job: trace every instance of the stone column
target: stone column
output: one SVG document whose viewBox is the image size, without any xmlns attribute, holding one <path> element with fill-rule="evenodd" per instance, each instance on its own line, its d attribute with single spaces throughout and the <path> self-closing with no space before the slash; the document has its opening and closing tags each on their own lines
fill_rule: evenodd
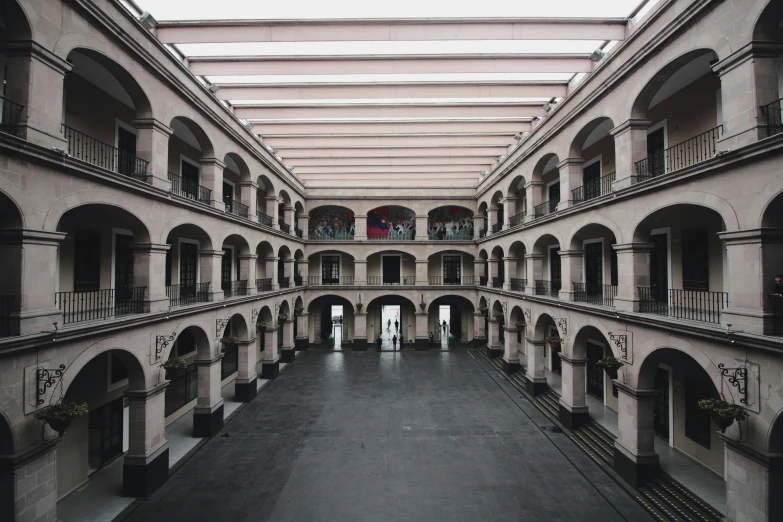
<svg viewBox="0 0 783 522">
<path fill-rule="evenodd" d="M 638 287 L 650 287 L 650 254 L 654 244 L 638 242 L 612 246 L 617 253 L 618 287 L 617 295 L 614 300 L 616 309 L 631 312 L 639 310 L 639 294 Z"/>
<path fill-rule="evenodd" d="M 485 216 L 480 215 L 476 214 L 474 217 L 474 238 L 477 239 L 480 237 L 480 233 L 484 227 Z"/>
<path fill-rule="evenodd" d="M 428 323 L 429 313 L 425 311 L 416 311 L 416 338 L 414 342 L 414 346 L 416 350 L 428 350 L 429 346 L 429 336 Z"/>
<path fill-rule="evenodd" d="M 493 317 L 489 319 L 487 336 L 488 340 L 489 353 L 491 358 L 502 356 L 504 348 L 500 343 L 500 334 L 499 330 L 500 326 L 497 320 Z"/>
<path fill-rule="evenodd" d="M 512 277 L 516 279 L 517 267 L 517 257 L 509 257 L 507 256 L 503 258 L 504 266 L 504 273 L 505 281 L 502 287 L 509 292 L 511 288 L 511 281 Z"/>
<path fill-rule="evenodd" d="M 560 201 L 557 206 L 558 211 L 562 210 L 573 204 L 573 199 L 572 190 L 583 185 L 582 166 L 584 162 L 581 157 L 577 158 L 567 158 L 556 165 L 559 171 L 560 193 Z"/>
<path fill-rule="evenodd" d="M 166 295 L 165 279 L 166 275 L 166 253 L 169 251 L 171 244 L 133 243 L 131 247 L 133 254 L 133 287 L 146 287 L 144 294 L 144 312 L 158 312 L 169 309 L 169 299 Z"/>
<path fill-rule="evenodd" d="M 298 286 L 303 286 L 307 285 L 308 281 L 309 269 L 309 259 L 301 259 L 296 261 L 296 272 L 295 277 L 300 278 L 299 281 Z"/>
<path fill-rule="evenodd" d="M 51 521 L 57 520 L 56 511 L 57 495 L 56 472 L 56 447 L 62 438 L 56 437 L 42 442 L 11 455 L 4 455 L 0 461 L 0 520 L 11 522 L 20 522 L 32 520 Z"/>
<path fill-rule="evenodd" d="M 272 221 L 271 225 L 274 230 L 281 230 L 278 222 L 279 216 L 279 209 L 278 200 L 276 196 L 272 195 L 267 195 L 265 199 L 266 199 L 266 214 L 270 217 Z"/>
<path fill-rule="evenodd" d="M 526 337 L 526 349 L 525 349 L 527 364 L 526 372 L 527 382 L 527 390 L 531 395 L 535 396 L 546 391 L 547 385 L 545 370 L 546 358 L 546 348 L 544 340 L 534 340 Z"/>
<path fill-rule="evenodd" d="M 294 346 L 295 350 L 306 351 L 309 346 L 309 336 L 308 313 L 304 311 L 296 317 L 297 325 Z"/>
<path fill-rule="evenodd" d="M 168 178 L 168 151 L 169 139 L 174 130 L 162 122 L 153 118 L 139 118 L 131 121 L 136 130 L 136 156 L 148 162 L 147 180 L 152 186 L 171 191 L 171 183 Z"/>
<path fill-rule="evenodd" d="M 477 311 L 473 313 L 474 319 L 474 324 L 473 322 L 474 330 L 474 343 L 473 341 L 474 346 L 481 346 L 488 343 L 486 337 L 486 333 L 484 327 L 484 319 L 485 317 L 483 313 Z"/>
<path fill-rule="evenodd" d="M 415 278 L 416 284 L 421 285 L 425 285 L 429 284 L 428 269 L 428 260 L 426 259 L 422 260 L 418 259 L 415 262 Z"/>
<path fill-rule="evenodd" d="M 428 215 L 427 214 L 421 216 L 417 214 L 415 218 L 416 224 L 415 239 L 418 241 L 425 241 L 429 239 L 428 230 Z"/>
<path fill-rule="evenodd" d="M 222 429 L 224 421 L 224 401 L 221 395 L 221 368 L 223 353 L 211 359 L 199 359 L 195 361 L 197 367 L 198 383 L 198 391 L 197 404 L 194 410 L 193 421 L 193 436 L 198 437 L 212 437 Z"/>
<path fill-rule="evenodd" d="M 510 219 L 518 213 L 517 206 L 517 196 L 507 196 L 504 201 L 505 209 L 505 222 L 503 228 L 506 229 L 512 228 L 511 227 Z"/>
<path fill-rule="evenodd" d="M 266 257 L 265 260 L 266 265 L 265 270 L 265 274 L 267 279 L 271 279 L 272 291 L 278 289 L 278 265 L 279 257 Z"/>
<path fill-rule="evenodd" d="M 253 254 L 241 254 L 237 256 L 239 260 L 239 275 L 238 280 L 247 280 L 247 295 L 252 295 L 257 294 L 255 282 L 255 271 L 257 255 Z"/>
<path fill-rule="evenodd" d="M 770 522 L 783 520 L 783 500 L 780 494 L 780 485 L 783 480 L 783 457 L 779 454 L 771 454 L 719 433 L 725 443 L 726 453 L 727 520 L 755 522 Z"/>
<path fill-rule="evenodd" d="M 561 360 L 562 382 L 562 392 L 559 404 L 559 420 L 563 425 L 572 430 L 576 429 L 589 422 L 589 414 L 585 396 L 586 384 L 586 369 L 587 359 L 571 357 L 563 353 L 558 354 Z"/>
<path fill-rule="evenodd" d="M 518 356 L 517 339 L 517 330 L 515 326 L 506 328 L 505 343 L 503 357 L 503 368 L 505 373 L 510 375 L 520 369 L 520 364 Z"/>
<path fill-rule="evenodd" d="M 292 363 L 295 358 L 293 330 L 293 320 L 289 320 L 279 326 L 283 336 L 282 350 L 280 354 L 280 362 L 287 363 Z"/>
<path fill-rule="evenodd" d="M 250 325 L 251 331 L 251 338 L 247 340 L 240 340 L 237 345 L 238 353 L 238 374 L 235 383 L 235 397 L 238 402 L 249 402 L 256 396 L 257 390 L 257 378 L 256 369 L 257 357 L 255 331 L 255 325 Z"/>
<path fill-rule="evenodd" d="M 367 331 L 367 313 L 362 311 L 356 311 L 354 314 L 354 330 L 353 341 L 354 349 L 365 350 L 375 341 L 368 338 Z"/>
<path fill-rule="evenodd" d="M 543 203 L 543 197 L 544 183 L 540 181 L 529 181 L 524 186 L 526 195 L 525 198 L 527 202 L 528 211 L 525 217 L 525 221 L 528 222 L 535 219 L 535 207 Z"/>
<path fill-rule="evenodd" d="M 258 184 L 251 180 L 244 180 L 240 182 L 240 203 L 248 207 L 248 216 L 251 222 L 258 222 L 257 209 L 257 196 Z"/>
<path fill-rule="evenodd" d="M 498 276 L 498 264 L 499 260 L 496 258 L 489 258 L 487 265 L 487 286 L 491 288 L 493 285 L 493 279 Z"/>
<path fill-rule="evenodd" d="M 16 296 L 10 311 L 10 330 L 12 335 L 30 335 L 53 329 L 52 323 L 57 322 L 62 324 L 62 313 L 55 302 L 55 296 L 58 266 L 58 252 L 61 241 L 66 237 L 66 233 L 19 229 L 17 230 L 0 230 L 0 275 L 0 294 Z"/>
<path fill-rule="evenodd" d="M 354 239 L 362 241 L 367 239 L 367 215 L 360 215 L 356 214 L 354 218 L 355 224 L 355 234 Z"/>
<path fill-rule="evenodd" d="M 575 300 L 575 295 L 574 288 L 572 283 L 582 283 L 583 250 L 560 250 L 561 274 L 561 288 L 558 295 L 561 300 L 571 301 Z"/>
<path fill-rule="evenodd" d="M 655 401 L 658 394 L 657 390 L 639 390 L 614 381 L 619 391 L 618 400 L 618 436 L 615 440 L 614 463 L 614 469 L 624 480 L 634 487 L 641 485 L 655 477 L 658 470 L 659 459 L 654 448 L 654 411 Z"/>
<path fill-rule="evenodd" d="M 526 256 L 527 264 L 526 262 L 527 276 L 527 287 L 530 288 L 529 293 L 535 294 L 536 285 L 536 281 L 543 280 L 543 266 L 544 254 L 527 254 Z"/>
<path fill-rule="evenodd" d="M 493 227 L 497 222 L 497 214 L 498 208 L 493 206 L 488 209 L 488 215 L 487 217 L 489 225 L 488 227 L 487 236 L 492 235 L 493 231 L 492 232 Z"/>
<path fill-rule="evenodd" d="M 200 183 L 202 185 L 211 191 L 212 205 L 221 211 L 225 211 L 225 204 L 223 200 L 223 174 L 226 164 L 216 158 L 201 158 L 199 162 L 201 166 Z"/>
<path fill-rule="evenodd" d="M 359 260 L 361 259 L 354 259 L 354 274 L 355 272 L 354 281 L 355 285 L 363 286 L 367 284 L 367 259 Z"/>
<path fill-rule="evenodd" d="M 766 42 L 756 41 L 745 45 L 713 66 L 712 70 L 720 75 L 721 85 L 723 135 L 716 146 L 722 151 L 733 150 L 755 142 L 768 136 L 767 117 L 760 108 L 777 100 L 781 96 L 778 92 L 778 73 L 776 63 L 783 50 L 783 45 L 776 42 Z"/>
<path fill-rule="evenodd" d="M 484 273 L 484 260 L 477 257 L 478 258 L 474 258 L 474 281 L 476 285 L 480 285 L 480 278 L 487 276 Z"/>
<path fill-rule="evenodd" d="M 288 258 L 283 260 L 283 272 L 282 276 L 288 279 L 290 289 L 294 286 L 293 273 L 293 268 L 294 258 Z"/>
<path fill-rule="evenodd" d="M 294 234 L 293 230 L 295 223 L 295 211 L 294 207 L 286 206 L 288 207 L 284 207 L 284 219 L 285 223 L 289 225 L 290 229 L 290 233 L 293 235 Z"/>
<path fill-rule="evenodd" d="M 297 217 L 297 226 L 302 232 L 302 239 L 306 240 L 309 239 L 309 218 L 308 214 L 304 214 Z"/>
<path fill-rule="evenodd" d="M 614 138 L 615 154 L 615 162 L 616 166 L 614 188 L 619 190 L 631 186 L 633 182 L 633 177 L 637 175 L 635 169 L 635 163 L 647 158 L 647 130 L 651 124 L 651 120 L 635 119 L 630 119 L 611 130 L 610 135 Z"/>
<path fill-rule="evenodd" d="M 156 491 L 169 477 L 169 453 L 168 442 L 165 438 L 165 390 L 170 381 L 166 381 L 147 390 L 129 390 L 124 393 L 129 405 L 129 446 L 123 462 L 123 495 L 130 497 L 145 497 Z"/>
<path fill-rule="evenodd" d="M 209 301 L 219 301 L 223 299 L 223 291 L 221 285 L 221 270 L 223 254 L 223 250 L 198 250 L 200 269 L 200 281 L 204 283 L 209 282 Z"/>
<path fill-rule="evenodd" d="M 268 327 L 263 334 L 265 336 L 264 343 L 265 349 L 263 353 L 262 368 L 261 378 L 267 380 L 276 378 L 279 374 L 279 366 L 280 358 L 278 352 L 277 340 L 278 328 L 276 327 Z"/>
</svg>

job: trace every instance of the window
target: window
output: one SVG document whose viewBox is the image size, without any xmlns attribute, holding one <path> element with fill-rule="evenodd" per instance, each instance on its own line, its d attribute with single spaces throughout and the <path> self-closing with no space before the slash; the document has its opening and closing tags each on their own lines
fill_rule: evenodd
<svg viewBox="0 0 783 522">
<path fill-rule="evenodd" d="M 443 280 L 444 284 L 460 284 L 461 280 L 461 256 L 455 255 L 443 255 Z"/>
<path fill-rule="evenodd" d="M 181 173 L 182 183 L 181 189 L 185 196 L 192 199 L 197 199 L 198 194 L 199 176 L 199 167 L 194 165 L 183 159 L 181 162 Z"/>
<path fill-rule="evenodd" d="M 88 425 L 88 459 L 90 471 L 94 471 L 100 468 L 122 452 L 123 432 L 123 398 L 119 398 L 94 410 L 89 412 Z"/>
<path fill-rule="evenodd" d="M 221 267 L 221 282 L 223 290 L 230 289 L 231 282 L 232 280 L 231 276 L 232 272 L 232 257 L 233 251 L 229 248 L 224 248 L 223 251 L 224 253 L 222 258 Z"/>
<path fill-rule="evenodd" d="M 560 201 L 560 182 L 556 182 L 549 185 L 547 190 L 548 192 L 549 212 L 556 212 L 557 205 Z"/>
<path fill-rule="evenodd" d="M 690 229 L 682 231 L 682 252 L 683 290 L 709 291 L 708 251 L 708 234 L 707 229 Z"/>
<path fill-rule="evenodd" d="M 330 256 L 322 256 L 322 281 L 324 284 L 335 283 L 339 283 L 339 279 L 340 275 L 339 271 L 340 265 L 340 256 L 328 255 Z"/>
<path fill-rule="evenodd" d="M 191 293 L 195 293 L 197 273 L 197 250 L 198 248 L 197 244 L 180 242 L 180 274 L 181 295 L 185 295 L 185 292 Z"/>
<path fill-rule="evenodd" d="M 82 229 L 76 229 L 74 235 L 74 291 L 81 291 L 98 290 L 100 287 L 100 235 L 97 231 Z"/>
<path fill-rule="evenodd" d="M 550 254 L 550 278 L 552 290 L 559 290 L 561 283 L 561 265 L 559 253 L 559 248 L 553 248 L 549 250 Z"/>
</svg>

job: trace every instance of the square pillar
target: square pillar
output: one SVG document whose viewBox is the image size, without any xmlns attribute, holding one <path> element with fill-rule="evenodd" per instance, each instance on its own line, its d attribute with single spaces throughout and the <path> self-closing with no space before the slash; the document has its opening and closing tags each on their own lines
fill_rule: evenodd
<svg viewBox="0 0 783 522">
<path fill-rule="evenodd" d="M 306 214 L 297 216 L 297 228 L 302 231 L 302 239 L 306 240 L 309 239 L 309 216 Z"/>
<path fill-rule="evenodd" d="M 612 190 L 627 188 L 633 184 L 636 173 L 635 163 L 647 158 L 647 130 L 653 122 L 649 120 L 637 119 L 630 119 L 611 130 L 610 134 L 614 140 L 616 172 Z"/>
<path fill-rule="evenodd" d="M 227 210 L 223 198 L 223 174 L 226 164 L 216 158 L 201 158 L 199 162 L 201 166 L 200 180 L 200 184 L 210 190 L 211 190 L 212 206 L 222 211 Z"/>
<path fill-rule="evenodd" d="M 416 311 L 416 326 L 415 333 L 416 337 L 414 343 L 415 350 L 427 350 L 429 347 L 429 337 L 428 324 L 429 313 L 425 311 Z"/>
<path fill-rule="evenodd" d="M 520 369 L 520 364 L 518 356 L 517 339 L 517 331 L 516 327 L 508 327 L 506 331 L 503 358 L 503 369 L 505 373 L 510 375 Z"/>
<path fill-rule="evenodd" d="M 266 278 L 272 280 L 272 290 L 278 289 L 278 281 L 279 277 L 278 273 L 278 267 L 279 257 L 266 257 L 265 260 L 266 265 L 265 268 L 265 274 Z"/>
<path fill-rule="evenodd" d="M 493 282 L 493 278 L 498 277 L 498 265 L 499 259 L 495 258 L 489 258 L 486 266 L 487 268 L 487 286 L 492 288 Z"/>
<path fill-rule="evenodd" d="M 241 340 L 237 343 L 238 357 L 238 374 L 235 383 L 235 397 L 238 402 L 249 402 L 257 395 L 257 382 L 256 365 L 257 361 L 256 344 L 256 340 L 254 336 L 250 339 L 246 340 Z M 254 331 L 256 325 L 251 325 Z"/>
<path fill-rule="evenodd" d="M 501 327 L 498 321 L 493 317 L 488 320 L 488 332 L 487 330 L 488 348 L 491 359 L 499 356 L 502 356 L 504 347 L 501 345 L 499 328 Z"/>
<path fill-rule="evenodd" d="M 418 241 L 425 241 L 429 239 L 428 228 L 428 215 L 416 215 L 415 220 L 416 225 L 415 234 L 415 239 Z"/>
<path fill-rule="evenodd" d="M 543 280 L 543 266 L 544 254 L 528 254 L 525 256 L 527 263 L 526 262 L 527 276 L 527 286 L 534 290 L 530 293 L 535 293 L 536 281 Z"/>
<path fill-rule="evenodd" d="M 576 429 L 589 422 L 589 414 L 585 396 L 586 384 L 586 370 L 587 358 L 572 358 L 560 352 L 561 365 L 562 379 L 562 392 L 559 404 L 559 420 L 563 425 L 572 430 Z"/>
<path fill-rule="evenodd" d="M 545 372 L 546 356 L 545 340 L 538 341 L 526 338 L 526 346 L 525 350 L 527 362 L 526 374 L 527 380 L 527 391 L 534 396 L 545 392 L 547 388 L 547 384 Z"/>
<path fill-rule="evenodd" d="M 198 385 L 198 391 L 197 404 L 194 410 L 193 421 L 193 437 L 213 437 L 222 429 L 224 421 L 224 402 L 221 395 L 221 368 L 223 353 L 219 355 L 211 359 L 199 359 L 195 361 L 197 367 Z"/>
<path fill-rule="evenodd" d="M 272 221 L 271 225 L 274 230 L 280 230 L 279 219 L 279 203 L 277 197 L 273 195 L 267 195 L 265 199 L 266 199 L 266 214 L 270 217 Z"/>
<path fill-rule="evenodd" d="M 659 469 L 659 459 L 654 448 L 654 407 L 658 392 L 654 390 L 639 390 L 614 381 L 619 391 L 618 400 L 618 436 L 615 440 L 614 463 L 614 469 L 624 480 L 634 487 L 644 484 L 656 476 Z"/>
<path fill-rule="evenodd" d="M 355 259 L 354 262 L 354 285 L 358 285 L 362 286 L 367 284 L 367 259 Z"/>
<path fill-rule="evenodd" d="M 0 520 L 11 522 L 23 522 L 31 520 L 56 521 L 57 488 L 56 471 L 57 444 L 63 439 L 57 437 L 40 442 L 13 455 L 4 456 L 0 463 Z"/>
<path fill-rule="evenodd" d="M 487 236 L 492 235 L 493 233 L 492 228 L 497 222 L 497 215 L 498 211 L 497 207 L 490 207 L 488 210 L 488 215 L 487 217 L 489 225 L 487 228 Z"/>
<path fill-rule="evenodd" d="M 240 181 L 240 203 L 248 207 L 248 217 L 250 221 L 256 222 L 258 221 L 257 210 L 257 195 L 258 185 L 256 182 L 249 180 Z"/>
<path fill-rule="evenodd" d="M 168 153 L 169 139 L 174 131 L 162 122 L 153 118 L 142 118 L 132 120 L 132 124 L 136 129 L 136 156 L 148 162 L 147 171 L 147 182 L 155 187 L 170 191 L 171 183 L 168 178 Z"/>
<path fill-rule="evenodd" d="M 486 337 L 485 327 L 484 322 L 485 317 L 483 313 L 477 311 L 473 313 L 474 318 L 473 325 L 473 346 L 480 346 L 488 343 Z"/>
<path fill-rule="evenodd" d="M 282 350 L 280 354 L 280 361 L 284 363 L 292 363 L 295 358 L 293 330 L 293 321 L 289 320 L 279 325 L 283 337 Z"/>
<path fill-rule="evenodd" d="M 264 341 L 265 349 L 263 353 L 261 378 L 266 379 L 275 379 L 279 374 L 279 366 L 280 358 L 278 352 L 277 340 L 278 328 L 276 327 L 268 327 L 263 334 L 265 336 Z"/>
<path fill-rule="evenodd" d="M 560 193 L 560 201 L 557 206 L 557 210 L 559 211 L 572 205 L 573 198 L 572 193 L 573 190 L 583 185 L 582 164 L 585 162 L 581 158 L 567 158 L 556 165 L 559 171 Z"/>
<path fill-rule="evenodd" d="M 476 214 L 474 217 L 474 238 L 479 238 L 480 234 L 480 231 L 484 230 L 484 228 L 486 217 L 482 215 Z"/>
<path fill-rule="evenodd" d="M 223 254 L 223 250 L 198 250 L 200 267 L 200 282 L 204 283 L 209 282 L 209 301 L 221 301 L 224 297 L 221 282 L 222 275 L 221 270 Z"/>
<path fill-rule="evenodd" d="M 354 239 L 362 241 L 367 239 L 367 215 L 358 215 L 358 214 L 354 216 L 355 224 L 355 234 Z"/>
<path fill-rule="evenodd" d="M 479 286 L 481 277 L 486 277 L 485 270 L 484 260 L 478 258 L 474 258 L 474 282 Z"/>
<path fill-rule="evenodd" d="M 630 312 L 639 311 L 639 287 L 650 287 L 650 254 L 654 246 L 652 243 L 638 243 L 617 244 L 612 247 L 617 253 L 618 287 L 617 295 L 614 300 L 616 309 Z"/>
<path fill-rule="evenodd" d="M 308 313 L 303 311 L 303 312 L 296 316 L 297 325 L 295 342 L 294 346 L 295 350 L 304 351 L 308 349 L 309 345 L 309 336 Z"/>
<path fill-rule="evenodd" d="M 517 272 L 517 257 L 503 257 L 505 281 L 503 285 L 503 289 L 510 291 L 511 287 L 511 282 L 512 276 L 515 276 Z"/>
<path fill-rule="evenodd" d="M 239 261 L 239 275 L 238 280 L 247 281 L 247 295 L 253 295 L 257 293 L 255 282 L 256 277 L 255 270 L 257 258 L 257 255 L 253 254 L 241 254 L 237 256 Z"/>
<path fill-rule="evenodd" d="M 168 480 L 169 470 L 169 455 L 168 442 L 165 438 L 165 390 L 170 381 L 165 382 L 147 390 L 127 390 L 125 396 L 129 405 L 129 446 L 123 462 L 123 495 L 133 497 L 147 497 Z"/>
<path fill-rule="evenodd" d="M 727 516 L 730 521 L 769 522 L 783 520 L 783 499 L 780 494 L 780 488 L 783 483 L 783 456 L 765 452 L 722 434 L 718 434 L 725 444 L 726 459 Z"/>
<path fill-rule="evenodd" d="M 544 182 L 540 181 L 530 181 L 525 184 L 525 195 L 528 211 L 525 217 L 525 223 L 535 219 L 535 207 L 543 203 Z"/>
<path fill-rule="evenodd" d="M 369 340 L 367 336 L 367 312 L 356 311 L 354 314 L 354 329 L 353 340 L 354 348 L 367 349 L 374 340 Z"/>
<path fill-rule="evenodd" d="M 505 216 L 504 214 L 505 222 L 502 228 L 507 229 L 511 228 L 511 224 L 510 220 L 518 213 L 517 206 L 517 196 L 508 196 L 504 199 L 505 211 Z"/>
<path fill-rule="evenodd" d="M 575 295 L 573 283 L 582 283 L 583 250 L 560 250 L 559 253 L 561 264 L 561 288 L 558 294 L 559 299 L 569 301 L 573 301 Z"/>
<path fill-rule="evenodd" d="M 428 266 L 428 260 L 426 259 L 422 260 L 418 258 L 415 262 L 415 280 L 417 284 L 421 285 L 425 285 L 429 283 Z"/>
<path fill-rule="evenodd" d="M 157 312 L 167 310 L 169 306 L 169 299 L 166 295 L 165 290 L 166 254 L 172 246 L 167 244 L 133 243 L 131 247 L 133 254 L 133 287 L 146 287 L 144 293 L 144 312 Z"/>
</svg>

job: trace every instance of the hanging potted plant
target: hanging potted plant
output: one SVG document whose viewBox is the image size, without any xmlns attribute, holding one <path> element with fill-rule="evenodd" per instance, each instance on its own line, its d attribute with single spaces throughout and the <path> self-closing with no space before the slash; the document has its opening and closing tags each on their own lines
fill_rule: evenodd
<svg viewBox="0 0 783 522">
<path fill-rule="evenodd" d="M 515 327 L 520 330 L 525 328 L 527 326 L 525 320 L 515 321 Z"/>
<path fill-rule="evenodd" d="M 355 303 L 355 307 L 360 313 L 363 307 L 363 304 L 361 303 Z"/>
<path fill-rule="evenodd" d="M 256 328 L 257 332 L 261 333 L 265 331 L 269 326 L 269 324 L 265 321 L 261 321 L 256 323 Z"/>
<path fill-rule="evenodd" d="M 708 411 L 712 419 L 718 426 L 722 433 L 736 421 L 740 421 L 746 419 L 748 415 L 746 410 L 741 406 L 735 404 L 729 403 L 723 399 L 716 399 L 711 398 L 698 400 L 698 406 L 702 409 Z"/>
<path fill-rule="evenodd" d="M 302 306 L 296 306 L 294 312 L 295 316 L 297 316 L 301 315 L 304 309 Z"/>
<path fill-rule="evenodd" d="M 596 366 L 603 369 L 608 376 L 612 379 L 616 379 L 618 376 L 618 370 L 625 364 L 620 361 L 614 357 L 610 355 L 603 358 L 596 362 Z"/>
<path fill-rule="evenodd" d="M 487 315 L 488 311 L 488 307 L 484 306 L 479 306 L 478 309 L 479 312 L 484 315 Z"/>
<path fill-rule="evenodd" d="M 86 403 L 77 404 L 71 401 L 64 401 L 41 408 L 34 413 L 34 418 L 38 420 L 46 422 L 52 429 L 62 436 L 75 418 L 88 413 L 89 409 Z"/>
<path fill-rule="evenodd" d="M 223 344 L 222 352 L 225 353 L 236 347 L 239 341 L 238 337 L 230 336 L 222 338 L 221 341 Z"/>
<path fill-rule="evenodd" d="M 549 344 L 551 349 L 557 351 L 561 350 L 560 349 L 561 338 L 557 335 L 551 335 L 553 336 L 549 336 L 544 340 Z"/>
<path fill-rule="evenodd" d="M 504 315 L 503 313 L 498 311 L 499 312 L 495 312 L 492 314 L 494 319 L 498 321 L 500 321 L 504 319 Z"/>
<path fill-rule="evenodd" d="M 183 358 L 177 357 L 172 357 L 164 362 L 162 365 L 166 372 L 166 380 L 172 380 L 176 371 L 187 368 L 187 363 Z"/>
<path fill-rule="evenodd" d="M 280 323 L 284 323 L 289 320 L 289 316 L 288 314 L 283 312 L 284 313 L 280 313 L 278 317 Z"/>
</svg>

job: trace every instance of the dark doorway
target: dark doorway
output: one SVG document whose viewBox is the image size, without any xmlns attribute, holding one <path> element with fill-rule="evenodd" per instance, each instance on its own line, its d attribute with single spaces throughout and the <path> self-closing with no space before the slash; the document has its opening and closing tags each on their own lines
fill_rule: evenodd
<svg viewBox="0 0 783 522">
<path fill-rule="evenodd" d="M 461 280 L 461 257 L 457 255 L 443 255 L 443 284 L 460 284 Z"/>
<path fill-rule="evenodd" d="M 81 291 L 98 290 L 100 286 L 100 234 L 96 231 L 84 229 L 76 229 L 74 235 L 74 291 Z"/>
<path fill-rule="evenodd" d="M 228 248 L 223 248 L 223 256 L 221 262 L 221 284 L 222 290 L 226 291 L 230 291 L 232 278 L 231 279 L 232 267 L 232 249 Z"/>
<path fill-rule="evenodd" d="M 114 458 L 122 453 L 123 441 L 123 398 L 119 398 L 90 412 L 88 422 L 88 459 L 91 472 L 98 470 Z"/>
<path fill-rule="evenodd" d="M 121 234 L 115 234 L 115 250 L 114 254 L 115 258 L 115 304 L 127 303 L 130 299 L 133 285 L 133 270 L 134 266 L 133 257 L 133 253 L 130 246 L 133 241 L 133 236 Z"/>
<path fill-rule="evenodd" d="M 668 441 L 669 439 L 669 401 L 670 403 L 669 385 L 670 373 L 665 369 L 659 367 L 656 371 L 654 386 L 658 393 L 655 404 L 654 419 L 654 426 L 656 434 Z"/>
<path fill-rule="evenodd" d="M 600 179 L 601 169 L 601 164 L 600 160 L 591 164 L 583 169 L 583 195 L 585 201 L 601 195 Z"/>
<path fill-rule="evenodd" d="M 706 228 L 682 230 L 682 266 L 683 290 L 709 291 L 708 251 L 708 232 Z"/>
<path fill-rule="evenodd" d="M 557 205 L 560 201 L 560 183 L 558 182 L 549 186 L 548 189 L 549 212 L 555 212 L 557 208 Z"/>
<path fill-rule="evenodd" d="M 668 303 L 668 234 L 655 234 L 650 236 L 650 240 L 654 245 L 650 259 L 650 287 L 651 296 L 656 302 Z"/>
<path fill-rule="evenodd" d="M 229 183 L 223 181 L 223 198 L 225 206 L 227 212 L 233 213 L 234 191 L 234 187 Z"/>
<path fill-rule="evenodd" d="M 648 176 L 656 176 L 665 173 L 665 148 L 664 129 L 660 128 L 648 134 L 647 137 Z"/>
<path fill-rule="evenodd" d="M 561 290 L 561 263 L 559 253 L 559 248 L 554 248 L 549 250 L 550 254 L 550 279 L 553 292 Z"/>
<path fill-rule="evenodd" d="M 594 242 L 592 243 L 587 243 L 584 248 L 585 272 L 585 276 L 586 292 L 591 295 L 601 294 L 603 282 L 603 244 L 600 242 Z"/>
<path fill-rule="evenodd" d="M 338 284 L 340 276 L 339 270 L 340 264 L 340 256 L 334 256 L 331 255 L 322 257 L 322 284 Z"/>
<path fill-rule="evenodd" d="M 135 134 L 122 127 L 118 127 L 117 139 L 118 157 L 118 173 L 126 175 L 131 175 L 135 174 L 135 166 L 136 144 L 137 138 Z"/>
<path fill-rule="evenodd" d="M 183 241 L 180 245 L 180 295 L 186 294 L 187 295 L 195 294 L 196 290 L 197 270 L 197 266 L 198 260 L 197 255 L 198 245 L 191 243 L 184 243 Z"/>
<path fill-rule="evenodd" d="M 199 176 L 199 168 L 183 160 L 181 163 L 181 171 L 182 185 L 181 190 L 186 196 L 192 199 L 197 199 L 198 194 Z"/>
<path fill-rule="evenodd" d="M 603 401 L 604 387 L 604 373 L 602 369 L 597 366 L 597 362 L 604 357 L 604 347 L 595 344 L 588 341 L 586 345 L 587 363 L 587 392 Z"/>
<path fill-rule="evenodd" d="M 401 280 L 401 256 L 382 256 L 382 264 L 383 284 L 400 284 Z"/>
</svg>

